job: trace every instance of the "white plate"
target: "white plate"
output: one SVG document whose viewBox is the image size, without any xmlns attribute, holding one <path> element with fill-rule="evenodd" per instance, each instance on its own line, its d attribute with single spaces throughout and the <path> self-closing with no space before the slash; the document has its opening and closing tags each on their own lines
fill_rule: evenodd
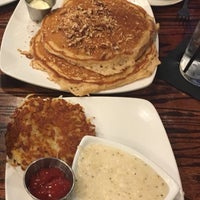
<svg viewBox="0 0 200 200">
<path fill-rule="evenodd" d="M 29 17 L 27 9 L 24 0 L 20 0 L 20 1 L 15 10 L 11 18 L 10 19 L 3 36 L 1 48 L 0 63 L 1 70 L 6 74 L 17 79 L 25 82 L 43 87 L 57 90 L 61 90 L 59 86 L 55 83 L 47 79 L 48 76 L 47 73 L 31 68 L 30 63 L 30 59 L 27 58 L 19 53 L 18 49 L 29 51 L 29 44 L 30 40 L 39 28 L 39 25 L 31 21 Z M 151 76 L 135 82 L 131 84 L 111 90 L 104 91 L 100 93 L 117 93 L 130 91 L 140 89 L 149 86 L 152 82 L 156 74 L 156 70 Z M 147 0 L 129 0 L 132 2 L 141 6 L 153 17 L 153 14 L 150 6 Z M 55 7 L 61 6 L 62 0 L 57 0 L 57 5 L 56 3 Z M 157 41 L 157 47 L 158 45 L 158 39 Z"/>
<path fill-rule="evenodd" d="M 165 200 L 171 200 L 175 198 L 179 191 L 179 187 L 177 183 L 175 182 L 173 178 L 168 175 L 165 171 L 156 164 L 142 154 L 137 151 L 133 148 L 131 148 L 127 146 L 117 142 L 114 142 L 111 140 L 106 139 L 98 137 L 92 136 L 85 136 L 81 141 L 76 152 L 75 156 L 73 161 L 72 168 L 74 171 L 76 176 L 78 168 L 78 161 L 81 153 L 84 147 L 87 147 L 88 145 L 95 144 L 101 144 L 105 146 L 108 146 L 113 147 L 116 149 L 122 150 L 122 151 L 134 156 L 140 159 L 141 160 L 153 169 L 159 175 L 161 176 L 168 186 L 169 190 L 165 198 Z M 74 197 L 74 200 L 78 200 L 78 198 Z"/>
<path fill-rule="evenodd" d="M 163 6 L 172 5 L 180 2 L 183 0 L 148 0 L 150 4 L 150 5 L 155 6 Z"/>
<path fill-rule="evenodd" d="M 165 170 L 179 185 L 182 188 L 180 177 L 176 162 L 165 130 L 158 114 L 153 105 L 149 102 L 145 100 L 132 98 L 112 97 L 76 97 L 72 98 L 65 98 L 73 103 L 79 103 L 84 107 L 86 115 L 89 117 L 95 117 L 93 122 L 96 127 L 97 136 L 115 141 L 133 148 L 137 151 L 143 154 Z M 7 164 L 6 167 L 6 180 L 5 184 L 6 190 L 6 200 L 20 199 L 21 200 L 31 200 L 31 199 L 23 188 L 23 173 L 20 168 L 14 168 Z M 180 197 L 179 195 L 176 200 L 184 200 L 183 195 L 181 191 Z"/>
<path fill-rule="evenodd" d="M 15 1 L 17 0 L 0 0 L 0 6 L 2 6 L 10 3 Z"/>
</svg>

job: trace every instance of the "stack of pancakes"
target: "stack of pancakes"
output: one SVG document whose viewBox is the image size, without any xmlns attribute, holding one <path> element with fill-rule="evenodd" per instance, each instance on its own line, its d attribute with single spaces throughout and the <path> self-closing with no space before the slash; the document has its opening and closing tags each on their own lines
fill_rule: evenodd
<svg viewBox="0 0 200 200">
<path fill-rule="evenodd" d="M 68 91 L 77 96 L 82 96 L 108 89 L 112 89 L 135 81 L 136 80 L 150 76 L 154 71 L 159 62 L 158 55 L 155 45 L 155 39 L 158 27 L 152 18 L 148 15 L 144 9 L 137 5 L 131 3 L 125 0 L 69 0 L 64 3 L 62 7 L 52 12 L 42 21 L 41 28 L 32 39 L 30 45 L 30 52 L 32 59 L 32 67 L 38 69 L 46 71 L 50 79 L 59 84 L 62 90 Z"/>
</svg>

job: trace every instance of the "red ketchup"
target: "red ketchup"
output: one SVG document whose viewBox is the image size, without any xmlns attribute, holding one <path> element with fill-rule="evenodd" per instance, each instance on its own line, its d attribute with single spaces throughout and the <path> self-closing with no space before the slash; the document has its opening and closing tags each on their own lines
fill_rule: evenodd
<svg viewBox="0 0 200 200">
<path fill-rule="evenodd" d="M 61 170 L 57 168 L 51 167 L 53 168 L 44 168 L 39 170 L 36 174 L 31 177 L 29 185 L 29 190 L 31 193 L 33 195 L 39 199 L 42 200 L 58 200 L 63 197 L 70 191 L 72 184 L 65 176 L 64 172 Z"/>
</svg>

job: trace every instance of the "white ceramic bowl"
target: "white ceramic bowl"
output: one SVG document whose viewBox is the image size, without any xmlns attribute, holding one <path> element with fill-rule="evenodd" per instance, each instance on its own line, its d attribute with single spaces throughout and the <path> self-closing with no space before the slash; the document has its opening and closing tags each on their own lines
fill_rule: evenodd
<svg viewBox="0 0 200 200">
<path fill-rule="evenodd" d="M 105 144 L 106 146 L 110 146 L 121 150 L 140 159 L 154 169 L 157 173 L 159 175 L 163 178 L 167 185 L 168 185 L 169 191 L 167 195 L 164 200 L 172 200 L 175 198 L 179 191 L 179 187 L 177 183 L 162 169 L 156 164 L 149 159 L 145 157 L 145 156 L 133 149 L 127 146 L 105 139 L 93 136 L 85 136 L 81 141 L 78 147 L 73 161 L 72 168 L 76 176 L 78 164 L 77 163 L 78 159 L 82 149 L 88 145 L 94 143 L 101 144 Z"/>
</svg>

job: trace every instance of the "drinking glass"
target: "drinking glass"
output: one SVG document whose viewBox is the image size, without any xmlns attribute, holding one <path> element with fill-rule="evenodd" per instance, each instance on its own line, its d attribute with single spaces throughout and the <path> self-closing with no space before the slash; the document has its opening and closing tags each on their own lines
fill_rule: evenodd
<svg viewBox="0 0 200 200">
<path fill-rule="evenodd" d="M 192 84 L 200 87 L 200 21 L 199 21 L 193 33 L 189 43 L 186 49 L 180 62 L 180 71 L 184 78 Z"/>
</svg>

